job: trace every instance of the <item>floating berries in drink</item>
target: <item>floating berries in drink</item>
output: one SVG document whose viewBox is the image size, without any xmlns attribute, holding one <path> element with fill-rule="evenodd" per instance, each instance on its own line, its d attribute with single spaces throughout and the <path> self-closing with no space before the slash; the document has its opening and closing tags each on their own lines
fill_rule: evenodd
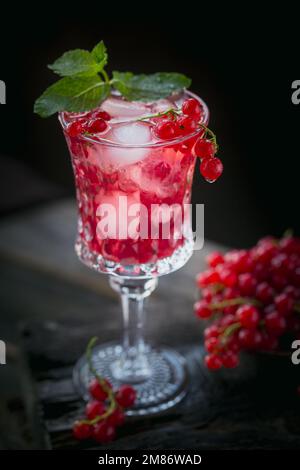
<svg viewBox="0 0 300 470">
<path fill-rule="evenodd" d="M 68 135 L 71 137 L 76 137 L 82 133 L 84 132 L 84 127 L 85 121 L 83 120 L 77 120 L 68 125 L 67 130 Z"/>
<path fill-rule="evenodd" d="M 86 128 L 87 132 L 92 133 L 90 134 L 95 134 L 103 132 L 107 129 L 107 124 L 105 120 L 101 118 L 97 118 L 90 121 Z"/>
<path fill-rule="evenodd" d="M 176 123 L 172 120 L 164 120 L 162 121 L 157 123 L 155 127 L 155 132 L 157 136 L 158 137 L 163 140 L 170 140 L 176 137 L 178 130 Z"/>
</svg>

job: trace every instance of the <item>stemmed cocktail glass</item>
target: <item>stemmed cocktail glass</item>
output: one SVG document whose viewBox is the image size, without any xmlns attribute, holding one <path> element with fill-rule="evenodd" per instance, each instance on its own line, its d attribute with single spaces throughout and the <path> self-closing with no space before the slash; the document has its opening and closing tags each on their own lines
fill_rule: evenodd
<svg viewBox="0 0 300 470">
<path fill-rule="evenodd" d="M 174 350 L 167 348 L 153 348 L 145 342 L 143 334 L 144 316 L 144 301 L 156 288 L 159 276 L 171 273 L 184 265 L 192 255 L 193 239 L 190 220 L 185 207 L 190 201 L 195 158 L 193 148 L 201 133 L 200 129 L 172 140 L 153 139 L 151 135 L 151 120 L 144 120 L 142 116 L 151 115 L 155 110 L 171 105 L 163 100 L 148 105 L 125 102 L 119 96 L 112 96 L 100 107 L 112 115 L 108 130 L 101 138 L 88 135 L 70 136 L 66 131 L 69 122 L 81 116 L 61 112 L 60 119 L 68 145 L 74 170 L 78 209 L 78 232 L 75 250 L 81 261 L 97 271 L 108 274 L 110 286 L 120 295 L 123 314 L 123 339 L 120 344 L 112 343 L 103 344 L 95 348 L 93 354 L 93 363 L 99 374 L 107 378 L 115 385 L 122 383 L 132 383 L 138 392 L 135 406 L 127 412 L 131 415 L 147 415 L 163 411 L 179 402 L 186 393 L 187 373 L 184 358 Z M 88 397 L 89 370 L 85 357 L 78 361 L 74 371 L 75 386 L 82 396 Z M 198 97 L 203 110 L 203 123 L 207 125 L 208 109 Z M 182 96 L 173 98 L 179 102 L 192 95 L 186 91 Z"/>
</svg>

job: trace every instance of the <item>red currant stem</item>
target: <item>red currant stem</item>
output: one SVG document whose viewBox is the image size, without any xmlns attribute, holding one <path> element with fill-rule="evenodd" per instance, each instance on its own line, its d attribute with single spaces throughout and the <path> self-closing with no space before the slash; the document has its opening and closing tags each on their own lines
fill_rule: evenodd
<svg viewBox="0 0 300 470">
<path fill-rule="evenodd" d="M 213 310 L 219 310 L 227 307 L 246 304 L 250 304 L 256 306 L 262 306 L 261 302 L 257 301 L 256 299 L 244 297 L 239 297 L 231 299 L 230 299 L 219 302 L 212 303 L 208 305 L 208 309 L 209 308 Z"/>
<path fill-rule="evenodd" d="M 156 113 L 144 116 L 138 119 L 135 120 L 139 121 L 143 121 L 158 117 L 168 116 L 169 114 L 176 115 L 176 116 L 182 113 L 178 110 L 178 111 L 173 108 L 171 108 L 165 111 Z"/>
<path fill-rule="evenodd" d="M 92 375 L 97 379 L 103 389 L 107 393 L 107 397 L 109 404 L 106 410 L 103 414 L 98 416 L 91 420 L 83 420 L 79 422 L 86 424 L 93 425 L 111 415 L 118 405 L 115 398 L 113 391 L 107 384 L 105 380 L 98 374 L 93 364 L 92 355 L 92 351 L 94 346 L 98 339 L 97 337 L 93 337 L 89 342 L 87 347 L 86 354 L 89 370 Z"/>
<path fill-rule="evenodd" d="M 285 230 L 283 234 L 282 238 L 288 238 L 293 236 L 294 234 L 294 230 L 291 228 L 289 228 Z"/>
<path fill-rule="evenodd" d="M 214 283 L 211 287 L 211 292 L 214 294 L 216 294 L 221 291 L 224 290 L 224 285 L 220 283 Z"/>
<path fill-rule="evenodd" d="M 225 339 L 232 335 L 235 331 L 241 328 L 241 326 L 240 322 L 236 322 L 226 327 L 222 333 L 223 338 L 225 338 Z"/>
<path fill-rule="evenodd" d="M 199 126 L 203 129 L 205 130 L 205 134 L 210 136 L 212 141 L 213 142 L 217 153 L 218 149 L 217 139 L 215 133 L 209 128 L 204 124 L 199 122 Z"/>
</svg>

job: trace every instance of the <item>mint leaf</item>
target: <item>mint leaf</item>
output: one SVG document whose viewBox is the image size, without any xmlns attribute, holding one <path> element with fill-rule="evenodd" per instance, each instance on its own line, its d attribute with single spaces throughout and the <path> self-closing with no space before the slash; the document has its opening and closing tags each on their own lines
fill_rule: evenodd
<svg viewBox="0 0 300 470">
<path fill-rule="evenodd" d="M 184 75 L 177 73 L 158 73 L 147 75 L 135 75 L 130 72 L 125 72 L 125 73 L 114 71 L 113 74 L 113 85 L 126 99 L 131 100 L 150 101 L 167 97 L 173 93 L 189 87 L 191 83 L 190 79 Z"/>
<path fill-rule="evenodd" d="M 103 41 L 100 41 L 93 49 L 91 52 L 91 54 L 95 61 L 100 65 L 101 65 L 101 70 L 104 68 L 107 63 L 108 56 L 107 54 L 107 50 L 105 46 Z"/>
<path fill-rule="evenodd" d="M 94 75 L 98 72 L 103 68 L 102 64 L 97 62 L 93 55 L 89 52 L 81 49 L 76 49 L 65 53 L 52 64 L 47 67 L 57 74 L 64 77 L 69 76 L 90 76 Z"/>
<path fill-rule="evenodd" d="M 66 77 L 61 79 L 52 85 L 35 101 L 34 112 L 38 114 L 42 117 L 47 117 L 57 112 L 63 111 L 74 112 L 81 112 L 90 110 L 99 105 L 108 95 L 110 91 L 110 87 L 108 83 L 103 82 L 99 76 L 95 75 L 90 77 Z"/>
</svg>

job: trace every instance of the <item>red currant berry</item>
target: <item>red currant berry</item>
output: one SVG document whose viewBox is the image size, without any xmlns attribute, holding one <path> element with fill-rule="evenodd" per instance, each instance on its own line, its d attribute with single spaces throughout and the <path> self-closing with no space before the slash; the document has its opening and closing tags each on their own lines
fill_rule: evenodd
<svg viewBox="0 0 300 470">
<path fill-rule="evenodd" d="M 198 274 L 196 280 L 197 283 L 200 288 L 209 286 L 209 285 L 220 282 L 220 276 L 218 272 L 214 270 L 208 270 Z"/>
<path fill-rule="evenodd" d="M 234 250 L 230 252 L 228 252 L 225 256 L 225 261 L 229 264 L 231 269 L 238 273 L 249 271 L 253 266 L 253 261 L 250 255 L 250 253 L 246 250 Z"/>
<path fill-rule="evenodd" d="M 200 172 L 205 179 L 207 181 L 211 183 L 216 181 L 221 175 L 223 171 L 223 165 L 220 159 L 214 157 L 212 158 L 208 158 L 203 160 L 200 165 Z"/>
<path fill-rule="evenodd" d="M 202 107 L 199 102 L 195 99 L 194 98 L 190 98 L 190 99 L 185 100 L 182 106 L 182 111 L 184 115 L 192 117 L 198 120 L 200 119 L 200 116 L 202 112 Z"/>
<path fill-rule="evenodd" d="M 271 241 L 266 241 L 259 244 L 255 249 L 255 258 L 257 262 L 266 263 L 270 262 L 270 260 L 274 257 L 278 250 L 276 246 L 273 241 L 269 240 Z"/>
<path fill-rule="evenodd" d="M 258 348 L 261 344 L 262 340 L 262 336 L 260 332 L 258 330 L 252 329 L 248 329 L 242 328 L 244 329 L 240 329 L 238 334 L 238 338 L 240 345 L 246 349 L 254 349 Z"/>
<path fill-rule="evenodd" d="M 271 334 L 273 334 L 277 336 L 281 335 L 285 330 L 287 325 L 286 322 L 285 318 L 283 317 L 275 310 L 274 312 L 268 313 L 265 317 L 265 326 L 267 331 Z"/>
<path fill-rule="evenodd" d="M 250 296 L 254 294 L 256 286 L 256 281 L 252 274 L 248 273 L 239 274 L 238 283 L 240 291 L 243 296 Z"/>
<path fill-rule="evenodd" d="M 102 443 L 107 443 L 112 441 L 115 437 L 115 429 L 116 428 L 111 425 L 105 420 L 98 422 L 94 427 L 93 432 L 93 437 L 97 442 Z"/>
<path fill-rule="evenodd" d="M 215 144 L 209 140 L 207 139 L 200 139 L 202 138 L 198 139 L 195 145 L 194 151 L 196 156 L 201 158 L 202 159 L 206 159 L 214 157 L 214 156 L 216 152 Z"/>
<path fill-rule="evenodd" d="M 205 347 L 208 353 L 214 353 L 218 351 L 219 342 L 218 339 L 219 338 L 213 337 L 208 339 L 205 342 Z"/>
<path fill-rule="evenodd" d="M 90 121 L 87 128 L 87 131 L 92 134 L 100 133 L 106 130 L 107 126 L 107 123 L 102 119 L 97 119 Z"/>
<path fill-rule="evenodd" d="M 78 421 L 74 423 L 73 430 L 72 430 L 74 438 L 78 440 L 84 440 L 89 438 L 92 434 L 92 427 L 88 424 Z"/>
<path fill-rule="evenodd" d="M 67 127 L 67 132 L 70 137 L 75 137 L 82 133 L 84 130 L 84 124 L 83 126 L 84 121 L 82 120 L 78 120 L 73 122 Z"/>
<path fill-rule="evenodd" d="M 136 392 L 134 388 L 132 386 L 128 385 L 122 385 L 119 389 L 116 394 L 116 400 L 121 407 L 123 407 L 127 408 L 133 406 L 135 402 L 136 398 Z"/>
<path fill-rule="evenodd" d="M 225 289 L 223 293 L 224 296 L 224 300 L 235 299 L 233 298 L 239 297 L 239 293 L 238 289 L 237 289 L 233 287 L 229 287 Z"/>
<path fill-rule="evenodd" d="M 96 378 L 92 380 L 89 386 L 89 391 L 92 397 L 97 400 L 102 401 L 104 401 L 107 397 L 107 393 L 97 379 Z M 105 382 L 107 386 L 111 388 L 111 385 L 105 378 Z"/>
<path fill-rule="evenodd" d="M 211 253 L 206 257 L 206 261 L 209 266 L 209 267 L 214 268 L 219 265 L 224 263 L 224 257 L 220 252 L 216 251 L 215 251 Z"/>
<path fill-rule="evenodd" d="M 281 290 L 285 288 L 288 282 L 288 280 L 286 276 L 282 274 L 276 273 L 277 274 L 273 274 L 270 281 L 275 289 L 277 290 Z"/>
<path fill-rule="evenodd" d="M 237 354 L 231 351 L 227 351 L 221 356 L 222 364 L 225 368 L 234 368 L 238 366 L 239 362 L 239 358 Z"/>
<path fill-rule="evenodd" d="M 197 316 L 202 319 L 205 319 L 210 318 L 213 312 L 208 306 L 207 302 L 203 300 L 200 300 L 196 302 L 194 306 L 194 311 L 196 315 Z"/>
<path fill-rule="evenodd" d="M 300 290 L 295 287 L 291 285 L 287 285 L 289 286 L 285 287 L 284 292 L 285 293 L 289 296 L 293 298 L 294 299 L 296 299 L 300 297 Z"/>
<path fill-rule="evenodd" d="M 204 338 L 207 339 L 211 338 L 216 337 L 219 335 L 219 329 L 216 325 L 212 325 L 204 329 Z"/>
<path fill-rule="evenodd" d="M 222 366 L 222 362 L 219 356 L 214 354 L 210 354 L 210 355 L 205 356 L 205 363 L 208 369 L 213 370 L 217 370 L 221 368 Z"/>
<path fill-rule="evenodd" d="M 121 408 L 116 408 L 113 412 L 107 419 L 108 424 L 114 427 L 122 426 L 124 424 L 125 420 L 125 415 Z"/>
<path fill-rule="evenodd" d="M 274 291 L 270 285 L 266 282 L 261 282 L 263 283 L 258 284 L 256 288 L 256 293 L 255 295 L 257 299 L 266 304 L 272 301 L 274 296 Z"/>
<path fill-rule="evenodd" d="M 95 118 L 99 118 L 104 120 L 107 121 L 111 120 L 111 118 L 110 114 L 105 111 L 100 111 L 95 114 Z"/>
<path fill-rule="evenodd" d="M 255 306 L 249 305 L 242 305 L 237 309 L 236 316 L 237 320 L 239 321 L 242 327 L 251 329 L 256 327 L 258 324 L 260 319 L 260 315 L 258 311 Z"/>
<path fill-rule="evenodd" d="M 162 180 L 167 177 L 170 173 L 171 171 L 171 167 L 167 162 L 163 161 L 160 161 L 154 168 L 154 173 L 156 177 Z"/>
<path fill-rule="evenodd" d="M 178 118 L 177 123 L 179 129 L 179 133 L 183 135 L 188 135 L 186 134 L 193 133 L 197 128 L 197 122 L 190 117 L 184 116 L 182 116 Z"/>
<path fill-rule="evenodd" d="M 97 401 L 96 400 L 88 403 L 86 406 L 85 412 L 88 419 L 91 420 L 98 416 L 101 416 L 105 411 L 105 406 L 103 402 Z"/>
<path fill-rule="evenodd" d="M 238 335 L 236 334 L 233 335 L 228 337 L 226 343 L 227 349 L 233 352 L 238 352 L 240 349 L 240 343 L 238 339 Z"/>
<path fill-rule="evenodd" d="M 174 121 L 164 120 L 165 121 L 158 122 L 155 127 L 154 130 L 156 134 L 160 139 L 165 140 L 169 140 L 175 138 L 177 134 L 177 126 L 175 122 Z"/>
<path fill-rule="evenodd" d="M 221 326 L 226 328 L 236 322 L 236 319 L 234 314 L 228 313 L 223 316 L 223 318 L 221 318 L 220 323 Z"/>
<path fill-rule="evenodd" d="M 293 253 L 300 253 L 300 239 L 295 237 L 284 237 L 284 238 L 280 240 L 279 244 L 283 252 L 290 254 Z"/>
<path fill-rule="evenodd" d="M 220 271 L 219 269 L 220 279 L 221 283 L 225 285 L 227 287 L 233 287 L 236 285 L 237 281 L 237 276 L 235 273 L 235 272 L 228 270 L 230 269 L 223 268 L 223 266 L 222 265 Z"/>
<path fill-rule="evenodd" d="M 294 303 L 294 302 L 291 296 L 285 293 L 281 293 L 275 297 L 275 305 L 278 312 L 282 315 L 287 315 L 291 313 L 293 309 Z"/>
<path fill-rule="evenodd" d="M 209 288 L 204 288 L 202 291 L 202 299 L 206 301 L 208 303 L 210 303 L 211 302 L 213 298 L 213 294 Z"/>
</svg>

